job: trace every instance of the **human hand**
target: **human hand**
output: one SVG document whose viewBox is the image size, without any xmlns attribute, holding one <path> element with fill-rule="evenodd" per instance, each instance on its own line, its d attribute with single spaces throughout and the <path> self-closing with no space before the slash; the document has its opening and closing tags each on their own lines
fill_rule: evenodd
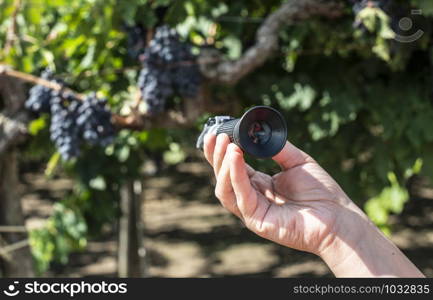
<svg viewBox="0 0 433 300">
<path fill-rule="evenodd" d="M 228 136 L 224 134 L 217 136 L 210 134 L 205 137 L 204 153 L 207 160 L 213 166 L 217 180 L 215 192 L 222 205 L 241 219 L 250 230 L 265 238 L 289 247 L 318 254 L 335 238 L 339 231 L 338 225 L 339 215 L 351 202 L 338 185 L 312 158 L 288 142 L 280 153 L 273 158 L 281 167 L 282 171 L 272 177 L 266 174 L 256 171 L 245 163 L 242 150 L 234 144 L 230 144 Z"/>
<path fill-rule="evenodd" d="M 280 165 L 282 171 L 273 176 L 258 172 L 245 163 L 242 150 L 236 144 L 231 144 L 228 136 L 224 134 L 218 135 L 208 134 L 205 138 L 204 153 L 207 160 L 213 167 L 217 181 L 215 191 L 216 196 L 224 207 L 240 218 L 250 230 L 265 238 L 288 247 L 313 253 L 321 256 L 336 276 L 364 277 L 369 276 L 396 276 L 415 277 L 423 275 L 391 241 L 385 237 L 367 217 L 347 196 L 340 187 L 325 170 L 318 165 L 311 157 L 288 142 L 280 153 L 272 159 Z"/>
</svg>

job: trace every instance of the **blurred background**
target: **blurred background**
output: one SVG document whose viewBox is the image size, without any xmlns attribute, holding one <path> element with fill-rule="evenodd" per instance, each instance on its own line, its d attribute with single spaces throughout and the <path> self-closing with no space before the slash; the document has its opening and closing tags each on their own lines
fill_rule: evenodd
<svg viewBox="0 0 433 300">
<path fill-rule="evenodd" d="M 194 145 L 207 118 L 216 115 L 239 116 L 253 105 L 269 105 L 282 112 L 288 124 L 289 140 L 312 156 L 333 176 L 346 192 L 427 276 L 433 276 L 433 59 L 433 4 L 430 0 L 392 1 L 344 0 L 230 1 L 198 0 L 0 0 L 0 273 L 2 277 L 36 276 L 73 277 L 105 276 L 116 277 L 333 277 L 323 261 L 313 255 L 285 248 L 257 237 L 220 206 L 214 195 L 214 174 Z M 261 171 L 272 173 L 279 171 L 273 161 L 247 158 L 248 162 Z"/>
</svg>

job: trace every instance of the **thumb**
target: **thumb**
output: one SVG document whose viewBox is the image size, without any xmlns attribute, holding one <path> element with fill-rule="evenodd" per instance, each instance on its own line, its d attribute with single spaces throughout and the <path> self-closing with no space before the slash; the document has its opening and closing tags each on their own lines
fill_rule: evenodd
<svg viewBox="0 0 433 300">
<path fill-rule="evenodd" d="M 283 170 L 287 170 L 292 168 L 303 164 L 309 162 L 315 162 L 310 156 L 287 141 L 283 149 L 277 155 L 273 157 L 273 160 L 278 163 Z"/>
</svg>

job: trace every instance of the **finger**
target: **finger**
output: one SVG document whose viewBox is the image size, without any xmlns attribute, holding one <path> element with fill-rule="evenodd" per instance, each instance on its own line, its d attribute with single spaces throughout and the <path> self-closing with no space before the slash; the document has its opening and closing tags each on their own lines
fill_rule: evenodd
<svg viewBox="0 0 433 300">
<path fill-rule="evenodd" d="M 216 142 L 216 135 L 212 133 L 209 133 L 205 135 L 204 142 L 204 153 L 205 157 L 211 166 L 212 164 L 213 166 L 213 154 Z"/>
<path fill-rule="evenodd" d="M 268 201 L 272 202 L 278 205 L 282 205 L 286 203 L 284 199 L 274 192 L 273 181 L 272 177 L 267 174 L 261 173 L 263 172 L 258 172 L 248 164 L 245 163 L 248 176 L 250 180 L 252 188 L 264 195 Z"/>
<path fill-rule="evenodd" d="M 216 177 L 218 176 L 221 165 L 223 160 L 226 153 L 227 146 L 230 144 L 230 140 L 227 134 L 219 134 L 216 139 L 216 144 L 215 149 L 213 155 L 213 165 Z"/>
<path fill-rule="evenodd" d="M 230 163 L 230 176 L 232 185 L 236 198 L 238 207 L 242 215 L 245 220 L 252 219 L 260 205 L 257 195 L 251 184 L 249 176 L 248 176 L 246 164 L 243 157 L 243 153 L 239 147 L 233 144 L 229 144 L 228 152 Z"/>
<path fill-rule="evenodd" d="M 245 164 L 246 166 L 248 177 L 250 177 L 250 178 L 254 176 L 256 174 L 256 170 L 249 165 L 250 164 Z"/>
<path fill-rule="evenodd" d="M 310 156 L 287 141 L 283 149 L 280 153 L 273 157 L 273 160 L 279 164 L 283 170 L 287 170 L 300 165 L 304 164 L 308 162 L 312 162 L 314 161 Z"/>
<path fill-rule="evenodd" d="M 241 214 L 237 206 L 236 199 L 231 182 L 230 175 L 230 162 L 229 155 L 226 154 L 223 161 L 222 165 L 217 178 L 217 182 L 215 190 L 215 194 L 223 206 L 229 211 L 239 217 L 241 217 Z"/>
</svg>

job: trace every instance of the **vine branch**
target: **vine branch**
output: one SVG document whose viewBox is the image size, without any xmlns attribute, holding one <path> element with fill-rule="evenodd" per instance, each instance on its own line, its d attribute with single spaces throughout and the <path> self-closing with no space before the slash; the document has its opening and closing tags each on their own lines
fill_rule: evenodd
<svg viewBox="0 0 433 300">
<path fill-rule="evenodd" d="M 44 86 L 56 91 L 62 91 L 74 94 L 74 96 L 79 100 L 83 100 L 85 96 L 81 94 L 77 93 L 70 89 L 65 87 L 64 86 L 53 81 L 48 80 L 29 74 L 14 70 L 5 65 L 0 65 L 0 75 L 4 75 L 22 80 L 28 82 L 38 85 Z"/>
<path fill-rule="evenodd" d="M 279 33 L 283 26 L 302 20 L 304 20 L 312 16 L 325 16 L 329 18 L 334 18 L 339 16 L 343 13 L 339 5 L 331 1 L 319 0 L 289 0 L 283 4 L 274 12 L 268 16 L 259 28 L 256 34 L 256 43 L 245 52 L 239 59 L 232 61 L 224 61 L 214 64 L 200 64 L 202 73 L 209 79 L 228 84 L 234 85 L 241 79 L 263 64 L 278 48 L 278 43 Z M 198 59 L 200 60 L 217 55 L 213 52 L 205 53 Z"/>
<path fill-rule="evenodd" d="M 186 118 L 179 112 L 172 111 L 168 111 L 157 116 L 154 116 L 139 114 L 137 110 L 133 110 L 131 114 L 126 116 L 115 114 L 112 115 L 113 124 L 120 128 L 126 128 L 139 130 L 157 127 L 174 128 L 187 126 L 194 120 Z M 80 101 L 84 100 L 85 95 L 78 93 L 55 82 L 48 80 L 29 74 L 14 70 L 5 65 L 0 65 L 0 76 L 2 75 L 14 78 L 35 84 L 44 86 L 57 91 L 63 91 L 71 94 Z M 8 122 L 3 121 L 4 124 L 8 124 L 7 134 L 5 133 L 0 141 L 0 153 L 2 153 L 12 141 L 19 135 L 23 133 L 23 127 L 17 125 L 19 124 L 11 119 L 7 119 Z M 6 120 L 6 117 L 0 118 L 0 125 L 2 125 L 2 120 Z"/>
</svg>

